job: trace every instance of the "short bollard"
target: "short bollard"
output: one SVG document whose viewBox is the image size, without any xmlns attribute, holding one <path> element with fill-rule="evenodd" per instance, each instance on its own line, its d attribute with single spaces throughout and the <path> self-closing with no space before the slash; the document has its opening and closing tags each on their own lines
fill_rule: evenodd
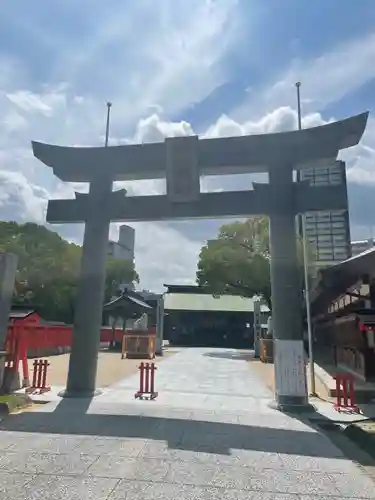
<svg viewBox="0 0 375 500">
<path fill-rule="evenodd" d="M 155 392 L 155 373 L 157 369 L 154 363 L 142 362 L 139 367 L 140 373 L 140 386 L 139 390 L 135 394 L 135 399 L 145 399 L 154 400 L 158 396 L 158 392 Z"/>
<path fill-rule="evenodd" d="M 354 413 L 361 413 L 361 410 L 357 406 L 355 402 L 354 381 L 354 376 L 349 373 L 338 373 L 335 378 L 336 382 L 336 402 L 334 405 L 334 409 L 339 412 Z"/>
<path fill-rule="evenodd" d="M 33 367 L 33 374 L 32 385 L 26 389 L 26 393 L 34 394 L 38 393 L 41 394 L 47 392 L 51 390 L 50 386 L 47 386 L 47 371 L 49 364 L 47 360 L 34 360 Z"/>
</svg>

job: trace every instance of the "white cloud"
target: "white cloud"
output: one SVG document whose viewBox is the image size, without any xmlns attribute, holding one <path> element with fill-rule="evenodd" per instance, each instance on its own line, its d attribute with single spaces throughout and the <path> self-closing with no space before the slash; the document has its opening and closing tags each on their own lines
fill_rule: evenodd
<svg viewBox="0 0 375 500">
<path fill-rule="evenodd" d="M 116 8 L 110 8 L 97 2 L 93 5 L 90 13 L 97 21 L 84 41 L 74 42 L 68 37 L 59 39 L 58 33 L 51 33 L 52 49 L 56 51 L 57 57 L 52 59 L 50 80 L 55 83 L 39 85 L 37 90 L 27 90 L 18 82 L 25 82 L 25 68 L 16 60 L 9 58 L 0 61 L 0 74 L 5 84 L 0 79 L 0 102 L 4 94 L 14 104 L 21 116 L 27 115 L 37 133 L 43 129 L 43 140 L 50 142 L 92 144 L 104 139 L 105 103 L 107 99 L 113 102 L 111 130 L 115 136 L 122 136 L 141 118 L 150 114 L 150 109 L 157 109 L 171 115 L 202 100 L 230 77 L 221 63 L 223 55 L 232 47 L 240 34 L 236 20 L 239 14 L 236 0 L 195 0 L 177 5 L 173 0 L 152 1 L 140 0 L 130 7 L 125 3 L 116 0 Z M 14 29 L 27 28 L 27 24 L 15 19 L 8 12 L 10 25 L 14 21 Z M 76 16 L 76 6 L 68 5 L 66 15 Z M 37 36 L 39 43 L 51 48 L 46 39 Z M 34 30 L 33 37 L 39 34 L 40 26 Z M 61 123 L 56 124 L 56 115 Z"/>
<path fill-rule="evenodd" d="M 7 113 L 6 113 L 4 118 L 3 121 L 4 128 L 11 134 L 15 133 L 19 131 L 24 130 L 28 128 L 28 124 L 26 119 L 22 116 L 15 110 L 12 110 Z"/>
<path fill-rule="evenodd" d="M 1 67 L 0 76 L 0 96 L 1 94 L 1 89 L 13 88 L 14 83 L 18 78 L 22 78 L 24 76 L 23 69 L 21 61 L 16 61 L 13 57 L 0 53 L 0 69 Z"/>
<path fill-rule="evenodd" d="M 0 210 L 3 218 L 25 222 L 25 221 L 31 221 L 41 224 L 45 223 L 45 215 L 49 193 L 43 187 L 32 184 L 30 184 L 22 173 L 6 171 L 0 170 Z"/>
<path fill-rule="evenodd" d="M 367 128 L 360 144 L 357 146 L 348 150 L 342 157 L 346 160 L 348 165 L 347 176 L 348 181 L 357 184 L 366 186 L 371 185 L 375 186 L 375 120 L 371 118 L 368 122 Z"/>
<path fill-rule="evenodd" d="M 130 142 L 135 143 L 150 143 L 163 141 L 165 137 L 173 137 L 195 135 L 191 125 L 185 121 L 175 122 L 166 121 L 160 118 L 156 113 L 146 118 L 140 120 L 137 125 L 135 134 Z"/>
<path fill-rule="evenodd" d="M 100 2 L 85 2 L 93 23 L 85 40 L 63 36 L 61 30 L 46 37 L 42 26 L 13 15 L 8 18 L 10 24 L 13 18 L 18 30 L 30 27 L 29 34 L 53 52 L 50 74 L 43 84 L 31 82 L 28 71 L 35 60 L 0 57 L 0 212 L 2 218 L 43 222 L 48 198 L 72 198 L 74 191 L 87 191 L 87 185 L 65 185 L 54 178 L 50 169 L 31 157 L 30 139 L 65 145 L 98 145 L 104 142 L 106 99 L 113 101 L 110 144 L 163 141 L 164 137 L 194 134 L 193 126 L 188 122 L 168 119 L 201 100 L 233 77 L 223 63 L 223 57 L 241 35 L 237 29 L 241 13 L 237 0 L 191 0 L 187 2 L 141 0 L 133 3 L 130 14 L 128 3 L 119 1 L 114 9 Z M 249 91 L 249 99 L 240 109 L 222 116 L 203 131 L 204 137 L 214 137 L 279 132 L 296 128 L 295 95 L 293 85 L 297 79 L 302 81 L 302 88 L 305 128 L 326 123 L 318 111 L 328 103 L 336 101 L 374 76 L 375 35 L 366 35 L 359 39 L 334 48 L 319 58 L 295 62 L 267 86 L 263 85 L 259 93 Z M 135 223 L 137 266 L 144 287 L 159 289 L 164 282 L 194 282 L 197 255 L 203 241 L 204 227 L 194 239 L 189 225 Z M 348 178 L 355 183 L 375 183 L 372 167 L 375 159 L 374 126 L 370 121 L 369 130 L 360 146 L 344 153 L 349 165 Z M 202 179 L 203 190 L 244 189 L 251 188 L 253 176 Z M 144 181 L 124 184 L 132 195 L 165 193 L 165 181 Z M 82 226 L 53 227 L 74 241 L 81 241 Z M 62 3 L 70 14 L 76 15 L 77 3 L 71 1 Z M 208 237 L 212 237 L 213 225 L 207 224 Z M 116 233 L 118 225 L 111 226 L 112 237 Z"/>
<path fill-rule="evenodd" d="M 64 185 L 52 177 L 51 170 L 31 158 L 30 140 L 72 145 L 96 145 L 104 140 L 105 99 L 112 99 L 111 134 L 119 137 L 139 120 L 135 132 L 126 142 L 148 142 L 162 139 L 166 136 L 193 133 L 189 123 L 170 123 L 156 115 L 148 116 L 151 108 L 159 113 L 174 113 L 203 99 L 228 77 L 220 63 L 222 54 L 231 46 L 237 35 L 235 23 L 237 0 L 194 0 L 178 6 L 170 0 L 155 2 L 144 0 L 134 4 L 129 17 L 129 7 L 120 2 L 115 10 L 104 8 L 96 29 L 91 32 L 85 43 L 72 43 L 68 40 L 59 40 L 58 34 L 51 34 L 51 38 L 40 37 L 38 23 L 32 33 L 17 15 L 14 29 L 27 29 L 28 35 L 58 52 L 58 63 L 52 69 L 53 81 L 70 83 L 47 84 L 31 90 L 24 86 L 26 79 L 22 64 L 12 58 L 0 60 L 0 111 L 3 118 L 0 124 L 1 212 L 4 219 L 44 221 L 47 198 L 72 197 L 74 190 L 87 190 L 87 186 Z M 137 265 L 146 286 L 160 286 L 160 281 L 178 281 L 194 280 L 194 271 L 199 245 L 166 225 L 140 224 L 137 233 Z M 156 193 L 166 190 L 163 182 L 145 182 L 130 185 L 131 194 Z M 62 232 L 74 240 L 82 231 L 82 227 L 64 227 Z M 83 90 L 82 84 L 90 74 L 90 85 Z M 105 98 L 100 99 L 104 95 L 102 84 L 105 79 Z"/>
<path fill-rule="evenodd" d="M 204 136 L 209 138 L 214 137 L 224 137 L 246 135 L 251 135 L 282 132 L 290 130 L 295 130 L 297 127 L 297 114 L 295 110 L 287 106 L 283 106 L 275 109 L 261 117 L 259 120 L 249 120 L 242 122 L 237 121 L 223 114 L 215 124 L 211 125 L 205 133 Z M 321 125 L 325 123 L 320 114 L 315 112 L 304 116 L 302 122 L 303 127 L 307 128 Z"/>
<path fill-rule="evenodd" d="M 39 113 L 47 117 L 59 111 L 60 106 L 65 104 L 65 100 L 63 94 L 59 93 L 35 94 L 29 91 L 19 90 L 14 93 L 10 93 L 6 94 L 9 100 L 15 104 L 19 109 L 26 113 Z"/>
<path fill-rule="evenodd" d="M 160 290 L 164 282 L 194 283 L 197 258 L 203 240 L 197 241 L 189 238 L 189 233 L 171 227 L 166 223 L 140 223 L 132 224 L 136 229 L 136 259 L 137 269 L 141 276 L 142 286 Z M 28 184 L 24 174 L 7 170 L 0 173 L 0 184 L 5 187 L 0 199 L 3 217 L 9 218 L 9 210 L 11 206 L 16 219 L 43 222 L 45 215 L 47 198 L 71 198 L 74 190 L 87 191 L 87 187 L 79 184 L 65 184 L 56 182 L 53 191 L 48 191 L 44 188 Z M 249 120 L 241 123 L 223 115 L 205 131 L 204 137 L 219 137 L 235 135 L 256 134 L 278 132 L 293 129 L 296 125 L 296 112 L 288 107 L 281 107 L 257 120 Z M 166 136 L 189 135 L 194 134 L 193 126 L 186 122 L 169 122 L 154 114 L 147 118 L 139 121 L 134 135 L 123 142 L 147 142 L 162 141 Z M 207 178 L 203 180 L 203 190 L 218 191 L 225 189 L 251 189 L 255 176 L 227 176 L 224 182 L 219 178 Z M 161 194 L 165 192 L 165 183 L 161 181 L 141 181 L 143 182 L 116 183 L 116 187 L 126 186 L 130 195 Z M 315 126 L 325 123 L 319 113 L 311 113 L 304 118 L 303 126 Z M 76 241 L 82 233 L 82 227 L 64 227 L 61 233 Z M 119 224 L 112 224 L 111 229 L 111 238 L 116 236 Z M 356 159 L 362 154 L 360 149 L 355 155 L 354 147 L 351 156 Z M 348 175 L 354 176 L 350 172 L 355 172 L 358 167 L 354 164 Z M 359 146 L 363 151 L 367 151 L 366 147 Z M 29 158 L 27 164 L 32 163 Z M 48 169 L 42 165 L 41 169 Z M 213 235 L 208 233 L 207 238 Z M 15 206 L 19 207 L 14 211 Z"/>
<path fill-rule="evenodd" d="M 72 87 L 80 87 L 82 81 L 86 81 L 89 74 L 87 94 L 93 95 L 92 81 L 95 80 L 95 94 L 114 103 L 112 127 L 133 126 L 136 120 L 149 113 L 150 107 L 156 107 L 169 114 L 177 112 L 203 99 L 230 77 L 221 63 L 222 56 L 233 45 L 240 34 L 236 20 L 240 13 L 237 7 L 238 0 L 193 0 L 177 3 L 172 0 L 153 1 L 141 0 L 134 3 L 129 12 L 129 4 L 118 1 L 116 8 L 100 9 L 100 21 L 84 42 L 74 46 L 69 44 L 66 50 L 62 49 L 59 65 L 55 69 L 56 77 L 60 80 L 68 81 Z"/>
<path fill-rule="evenodd" d="M 265 112 L 269 112 L 280 106 L 280 103 L 294 107 L 296 106 L 296 93 L 294 85 L 298 81 L 302 82 L 301 89 L 302 105 L 305 112 L 310 112 L 323 109 L 329 104 L 335 103 L 348 94 L 358 89 L 363 85 L 375 78 L 375 67 L 373 63 L 375 56 L 375 31 L 333 46 L 328 52 L 323 52 L 320 56 L 308 59 L 294 60 L 281 74 L 277 75 L 276 79 L 261 88 L 249 89 L 248 98 L 232 113 L 235 118 L 241 120 L 246 119 L 249 109 L 252 109 L 252 114 L 256 116 Z"/>
</svg>

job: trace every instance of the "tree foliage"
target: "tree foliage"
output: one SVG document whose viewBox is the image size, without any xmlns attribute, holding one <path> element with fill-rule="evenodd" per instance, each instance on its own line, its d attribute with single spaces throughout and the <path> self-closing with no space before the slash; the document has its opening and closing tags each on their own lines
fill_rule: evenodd
<svg viewBox="0 0 375 500">
<path fill-rule="evenodd" d="M 14 222 L 0 222 L 0 252 L 9 252 L 18 256 L 18 267 L 16 281 L 14 301 L 18 303 L 29 303 L 37 306 L 43 319 L 72 323 L 74 314 L 74 304 L 80 267 L 81 247 L 65 240 L 56 233 L 43 226 L 31 223 L 20 225 Z M 108 264 L 106 282 L 106 298 L 110 297 L 122 282 L 138 281 L 138 277 L 131 262 L 115 261 L 109 259 Z"/>
<path fill-rule="evenodd" d="M 113 295 L 117 293 L 119 289 L 121 284 L 127 284 L 131 282 L 139 282 L 139 278 L 137 273 L 135 271 L 133 262 L 126 260 L 116 260 L 109 257 L 107 265 L 107 269 L 105 289 L 105 300 L 109 301 Z"/>
<path fill-rule="evenodd" d="M 202 248 L 199 257 L 197 276 L 197 284 L 208 287 L 213 293 L 233 293 L 251 297 L 255 295 L 261 295 L 267 303 L 271 305 L 270 263 L 269 230 L 268 219 L 264 217 L 252 217 L 243 222 L 236 222 L 224 225 L 220 229 L 217 239 L 208 241 Z M 301 242 L 298 242 L 298 253 L 302 272 L 303 255 Z M 301 287 L 302 285 L 303 274 L 301 271 Z"/>
</svg>

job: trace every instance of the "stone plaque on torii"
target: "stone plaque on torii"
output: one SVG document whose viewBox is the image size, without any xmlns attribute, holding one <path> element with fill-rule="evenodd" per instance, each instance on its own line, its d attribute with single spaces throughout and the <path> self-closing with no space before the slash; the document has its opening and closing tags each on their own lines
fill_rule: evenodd
<svg viewBox="0 0 375 500">
<path fill-rule="evenodd" d="M 308 404 L 304 363 L 301 302 L 298 275 L 295 218 L 297 214 L 319 210 L 338 210 L 347 208 L 347 193 L 344 185 L 312 186 L 305 182 L 293 183 L 293 171 L 335 161 L 339 151 L 358 144 L 366 127 L 368 112 L 347 119 L 311 129 L 271 134 L 209 139 L 194 137 L 168 138 L 162 143 L 105 147 L 64 147 L 32 142 L 34 156 L 53 169 L 54 174 L 64 182 L 86 182 L 90 184 L 89 194 L 76 193 L 75 199 L 49 201 L 47 215 L 48 223 L 85 223 L 81 270 L 76 302 L 71 356 L 65 397 L 89 397 L 94 395 L 102 313 L 109 227 L 111 221 L 133 222 L 199 218 L 246 217 L 253 215 L 267 215 L 270 222 L 272 312 L 275 344 L 276 402 L 279 408 L 302 408 Z M 268 172 L 270 183 L 254 184 L 254 190 L 230 192 L 200 193 L 200 176 Z M 112 191 L 113 182 L 117 181 L 167 178 L 167 195 L 126 197 L 126 190 Z"/>
</svg>

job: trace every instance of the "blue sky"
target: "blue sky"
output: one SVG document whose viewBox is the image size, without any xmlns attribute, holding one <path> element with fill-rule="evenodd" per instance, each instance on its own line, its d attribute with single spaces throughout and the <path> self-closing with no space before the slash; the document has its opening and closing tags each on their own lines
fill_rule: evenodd
<svg viewBox="0 0 375 500">
<path fill-rule="evenodd" d="M 375 222 L 374 199 L 375 126 L 372 115 L 375 110 L 375 11 L 372 0 L 338 0 L 306 2 L 298 0 L 110 0 L 56 0 L 52 2 L 15 0 L 2 4 L 0 20 L 0 215 L 4 219 L 44 221 L 46 204 L 49 197 L 69 197 L 77 186 L 63 185 L 31 156 L 30 140 L 73 145 L 100 144 L 103 140 L 106 100 L 112 100 L 111 143 L 163 140 L 164 136 L 192 133 L 209 136 L 258 133 L 288 130 L 296 126 L 294 81 L 301 80 L 304 126 L 313 126 L 368 110 L 372 112 L 362 144 L 341 156 L 347 161 L 353 239 L 368 237 Z M 137 225 L 137 265 L 144 287 L 159 288 L 164 281 L 191 281 L 194 277 L 197 254 L 204 240 L 213 236 L 219 225 L 218 221 Z M 161 192 L 163 183 L 144 182 L 129 186 L 134 193 Z M 63 235 L 79 241 L 83 228 L 73 227 L 58 228 Z M 206 184 L 206 189 L 223 189 L 222 180 Z M 231 179 L 225 187 L 238 188 L 238 179 Z M 251 177 L 240 184 L 251 187 Z M 110 234 L 115 237 L 117 228 L 114 224 Z M 170 263 L 166 273 L 165 262 Z"/>
</svg>

